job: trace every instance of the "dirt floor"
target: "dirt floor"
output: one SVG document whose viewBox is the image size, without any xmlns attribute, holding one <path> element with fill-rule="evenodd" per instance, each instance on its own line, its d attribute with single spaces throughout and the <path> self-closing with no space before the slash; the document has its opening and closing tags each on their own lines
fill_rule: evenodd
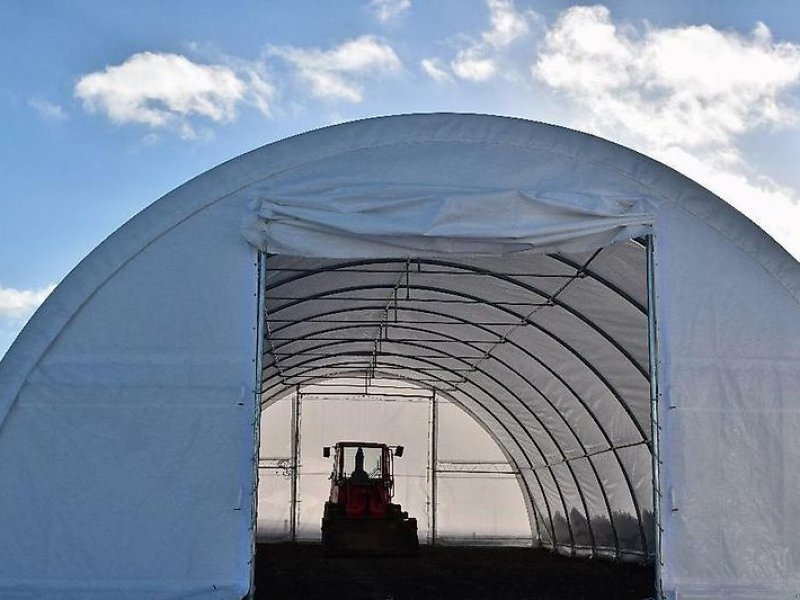
<svg viewBox="0 0 800 600">
<path fill-rule="evenodd" d="M 615 564 L 601 560 L 572 559 L 555 555 L 545 550 L 523 548 L 423 547 L 418 558 L 324 558 L 319 545 L 259 545 L 256 560 L 256 599 L 353 600 L 579 600 L 640 600 L 654 597 L 653 567 L 630 564 Z"/>
</svg>

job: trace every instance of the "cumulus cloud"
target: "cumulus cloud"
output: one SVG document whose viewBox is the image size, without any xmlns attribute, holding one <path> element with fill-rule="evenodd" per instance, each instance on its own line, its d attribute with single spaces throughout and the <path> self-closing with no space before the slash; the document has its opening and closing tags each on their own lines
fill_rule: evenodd
<svg viewBox="0 0 800 600">
<path fill-rule="evenodd" d="M 800 253 L 800 243 L 786 225 L 799 219 L 796 192 L 752 171 L 740 149 L 741 137 L 768 128 L 774 129 L 797 125 L 798 116 L 788 100 L 790 91 L 800 84 L 800 45 L 774 42 L 767 26 L 759 23 L 749 35 L 719 30 L 707 25 L 666 28 L 647 27 L 640 29 L 614 22 L 606 6 L 580 7 L 568 8 L 547 31 L 531 70 L 536 78 L 575 102 L 576 126 L 636 148 L 684 172 L 754 218 L 793 251 Z"/>
<path fill-rule="evenodd" d="M 236 118 L 238 107 L 242 104 L 253 105 L 265 115 L 270 115 L 270 104 L 274 91 L 273 87 L 256 68 L 233 67 L 225 64 L 199 64 L 182 55 L 166 53 L 142 52 L 131 56 L 124 63 L 82 76 L 75 86 L 75 93 L 88 111 L 103 113 L 115 123 L 140 123 L 154 129 L 173 128 L 179 131 L 183 137 L 193 137 L 198 133 L 190 118 L 199 117 L 214 122 L 228 122 Z"/>
<path fill-rule="evenodd" d="M 800 45 L 774 43 L 766 26 L 760 23 L 751 36 L 717 30 L 707 25 L 664 29 L 651 28 L 641 35 L 636 31 L 619 27 L 612 22 L 608 9 L 602 6 L 572 8 L 564 12 L 547 34 L 543 47 L 533 68 L 534 74 L 547 84 L 570 95 L 588 108 L 595 126 L 614 130 L 622 127 L 636 131 L 650 143 L 661 146 L 679 144 L 687 148 L 730 143 L 734 137 L 764 124 L 785 125 L 797 118 L 789 108 L 781 104 L 781 93 L 798 82 L 800 75 Z"/>
<path fill-rule="evenodd" d="M 397 21 L 411 6 L 411 0 L 370 0 L 368 7 L 379 21 L 384 24 L 388 24 Z"/>
<path fill-rule="evenodd" d="M 451 67 L 454 74 L 459 78 L 476 82 L 481 82 L 486 81 L 494 77 L 497 71 L 496 62 L 494 58 L 486 55 L 482 50 L 472 47 L 459 51 L 456 57 L 451 63 Z"/>
<path fill-rule="evenodd" d="M 7 288 L 0 286 L 0 317 L 9 319 L 20 320 L 27 319 L 54 289 L 56 285 L 52 284 L 41 289 L 35 290 L 21 290 L 13 288 Z"/>
<path fill-rule="evenodd" d="M 391 46 L 373 36 L 362 36 L 327 50 L 316 48 L 302 48 L 290 46 L 270 47 L 268 53 L 284 60 L 293 68 L 296 74 L 313 96 L 328 100 L 358 103 L 363 100 L 363 86 L 360 80 L 364 77 L 376 77 L 399 74 L 403 69 L 402 63 Z"/>
<path fill-rule="evenodd" d="M 490 13 L 490 28 L 481 34 L 482 41 L 492 47 L 497 48 L 505 47 L 528 34 L 530 30 L 528 19 L 531 15 L 517 11 L 512 0 L 486 0 Z"/>
<path fill-rule="evenodd" d="M 28 99 L 28 105 L 33 109 L 43 118 L 47 120 L 62 121 L 67 119 L 68 115 L 64 108 L 41 97 L 36 96 Z"/>
<path fill-rule="evenodd" d="M 489 25 L 478 37 L 459 48 L 455 56 L 450 62 L 450 70 L 457 78 L 473 82 L 484 82 L 492 79 L 502 72 L 502 59 L 508 48 L 516 42 L 530 35 L 532 22 L 538 20 L 538 16 L 532 12 L 519 11 L 512 0 L 485 0 L 489 13 Z M 426 74 L 438 82 L 445 81 L 451 76 L 442 67 L 438 59 L 428 58 L 422 62 L 422 67 Z"/>
</svg>

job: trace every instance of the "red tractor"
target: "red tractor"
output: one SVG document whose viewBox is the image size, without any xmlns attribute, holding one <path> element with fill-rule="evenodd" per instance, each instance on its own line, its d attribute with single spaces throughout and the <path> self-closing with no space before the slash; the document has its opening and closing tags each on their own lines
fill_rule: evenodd
<svg viewBox="0 0 800 600">
<path fill-rule="evenodd" d="M 394 456 L 403 457 L 403 447 L 369 442 L 339 442 L 334 446 L 330 496 L 325 505 L 322 521 L 322 540 L 323 550 L 326 555 L 416 555 L 419 549 L 416 519 L 408 516 L 399 505 L 391 502 L 394 489 L 393 466 Z M 331 447 L 325 447 L 322 452 L 325 457 L 331 457 Z"/>
</svg>

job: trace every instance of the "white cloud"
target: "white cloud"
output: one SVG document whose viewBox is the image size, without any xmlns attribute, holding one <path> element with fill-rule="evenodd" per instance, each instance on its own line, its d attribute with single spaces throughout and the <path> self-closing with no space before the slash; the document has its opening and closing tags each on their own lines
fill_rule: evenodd
<svg viewBox="0 0 800 600">
<path fill-rule="evenodd" d="M 781 102 L 781 94 L 800 81 L 800 45 L 773 43 L 767 27 L 760 23 L 751 36 L 745 37 L 733 32 L 723 32 L 706 25 L 664 29 L 650 28 L 643 34 L 616 26 L 611 20 L 608 9 L 602 6 L 572 8 L 565 11 L 549 31 L 533 69 L 535 75 L 550 86 L 566 93 L 588 108 L 595 126 L 615 131 L 620 127 L 636 131 L 651 144 L 663 146 L 677 143 L 688 148 L 730 143 L 737 136 L 764 124 L 785 125 L 797 117 Z"/>
<path fill-rule="evenodd" d="M 5 288 L 0 285 L 0 318 L 5 318 L 19 320 L 27 319 L 54 289 L 56 285 L 52 284 L 38 290 L 21 290 L 13 288 Z"/>
<path fill-rule="evenodd" d="M 75 95 L 82 100 L 84 107 L 91 112 L 101 112 L 117 123 L 141 123 L 153 128 L 173 128 L 186 138 L 196 137 L 197 132 L 190 118 L 201 117 L 214 122 L 226 122 L 236 119 L 238 106 L 243 103 L 253 105 L 264 114 L 269 115 L 273 87 L 256 68 L 235 68 L 222 64 L 198 64 L 181 55 L 165 53 L 144 52 L 133 55 L 120 65 L 107 67 L 103 70 L 82 76 L 75 86 Z"/>
<path fill-rule="evenodd" d="M 28 105 L 32 108 L 43 118 L 48 120 L 61 121 L 68 119 L 69 116 L 62 106 L 58 105 L 38 96 L 34 96 L 28 100 Z"/>
<path fill-rule="evenodd" d="M 489 26 L 479 36 L 460 48 L 449 65 L 452 73 L 460 79 L 475 82 L 486 82 L 504 72 L 504 56 L 510 46 L 530 35 L 532 22 L 538 20 L 538 16 L 531 11 L 524 12 L 517 10 L 513 0 L 485 0 L 489 13 Z M 423 60 L 423 70 L 436 81 L 446 81 L 445 73 L 434 57 Z M 435 63 L 436 69 L 431 69 L 424 62 Z"/>
<path fill-rule="evenodd" d="M 444 67 L 441 60 L 437 58 L 426 58 L 421 61 L 420 64 L 424 72 L 435 81 L 440 83 L 452 81 L 453 78 Z"/>
<path fill-rule="evenodd" d="M 497 71 L 496 63 L 494 59 L 485 55 L 482 51 L 477 50 L 473 48 L 469 48 L 464 50 L 459 51 L 456 57 L 451 63 L 451 67 L 453 72 L 457 77 L 475 82 L 482 82 L 493 78 Z"/>
<path fill-rule="evenodd" d="M 606 6 L 573 7 L 564 11 L 546 34 L 532 68 L 533 76 L 574 101 L 575 126 L 633 147 L 677 169 L 701 183 L 750 216 L 800 257 L 800 241 L 792 224 L 800 221 L 797 192 L 755 173 L 738 147 L 742 137 L 769 128 L 777 129 L 796 125 L 799 117 L 787 101 L 788 94 L 800 83 L 800 45 L 774 42 L 768 28 L 760 22 L 749 36 L 718 30 L 708 25 L 667 28 L 647 27 L 641 30 L 614 22 Z"/>
<path fill-rule="evenodd" d="M 411 6 L 411 0 L 370 0 L 368 7 L 380 22 L 384 24 L 392 23 L 400 18 Z"/>
<path fill-rule="evenodd" d="M 403 65 L 391 46 L 373 36 L 364 36 L 345 42 L 329 50 L 322 50 L 318 48 L 300 48 L 291 46 L 271 47 L 268 54 L 282 58 L 291 65 L 302 82 L 308 86 L 312 96 L 329 100 L 340 100 L 357 103 L 363 99 L 363 87 L 359 79 L 365 76 L 375 77 L 398 74 L 403 71 Z"/>
<path fill-rule="evenodd" d="M 486 0 L 490 13 L 490 28 L 481 34 L 482 41 L 495 48 L 503 48 L 525 36 L 530 32 L 529 22 L 530 14 L 522 13 L 516 10 L 513 0 Z"/>
</svg>

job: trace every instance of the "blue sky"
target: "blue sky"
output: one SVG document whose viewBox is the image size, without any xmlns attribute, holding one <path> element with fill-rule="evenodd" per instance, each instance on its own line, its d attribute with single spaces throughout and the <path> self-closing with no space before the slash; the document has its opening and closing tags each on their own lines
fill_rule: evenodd
<svg viewBox="0 0 800 600">
<path fill-rule="evenodd" d="M 227 1 L 3 1 L 0 5 L 0 115 L 3 186 L 0 195 L 0 357 L 43 298 L 92 248 L 137 212 L 179 184 L 217 164 L 260 145 L 316 127 L 373 115 L 439 111 L 484 112 L 552 122 L 591 132 L 635 148 L 673 166 L 716 192 L 763 226 L 797 257 L 800 253 L 800 1 L 614 2 L 592 5 L 540 0 L 477 0 Z"/>
</svg>

